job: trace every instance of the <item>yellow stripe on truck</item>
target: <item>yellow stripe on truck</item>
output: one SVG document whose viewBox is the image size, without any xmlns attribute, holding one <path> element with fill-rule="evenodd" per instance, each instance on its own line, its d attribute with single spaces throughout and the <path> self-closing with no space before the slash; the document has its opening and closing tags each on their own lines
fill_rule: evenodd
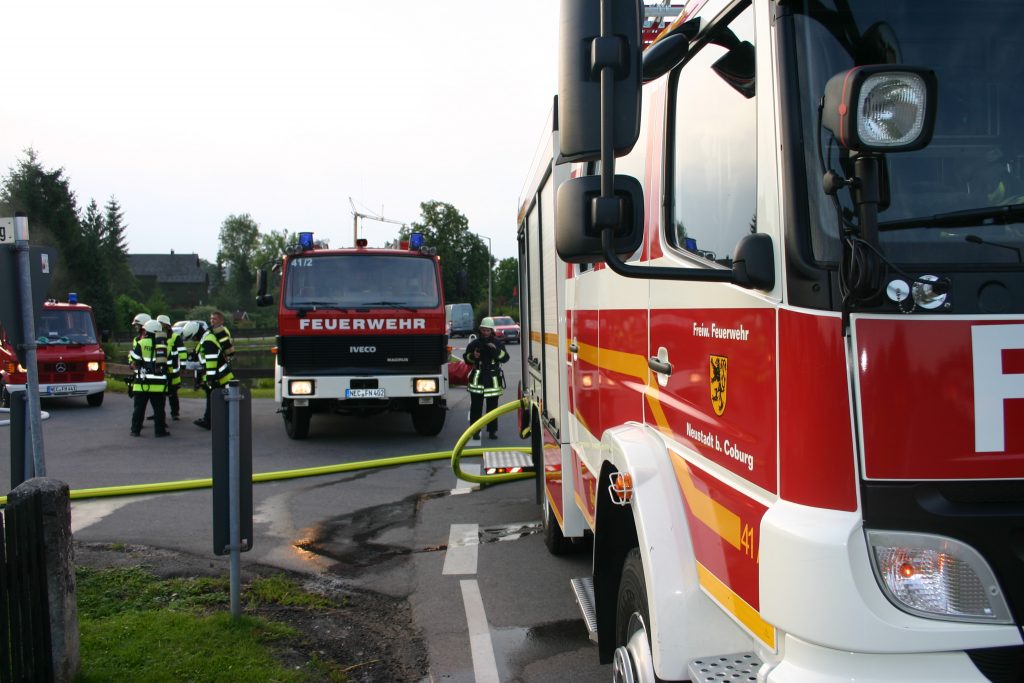
<svg viewBox="0 0 1024 683">
<path fill-rule="evenodd" d="M 700 586 L 718 603 L 761 641 L 774 650 L 776 646 L 776 632 L 774 626 L 765 621 L 755 609 L 734 592 L 704 566 L 696 562 Z"/>
</svg>

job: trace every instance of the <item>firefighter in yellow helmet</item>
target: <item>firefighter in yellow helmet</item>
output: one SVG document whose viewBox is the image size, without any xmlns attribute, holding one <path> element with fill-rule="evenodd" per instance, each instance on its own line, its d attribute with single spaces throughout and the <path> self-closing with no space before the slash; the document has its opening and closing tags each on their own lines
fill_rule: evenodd
<svg viewBox="0 0 1024 683">
<path fill-rule="evenodd" d="M 503 344 L 494 334 L 494 322 L 492 317 L 484 317 L 480 324 L 480 336 L 469 343 L 463 357 L 466 363 L 472 366 L 467 387 L 471 397 L 470 422 L 473 423 L 481 417 L 483 405 L 486 399 L 488 413 L 497 408 L 498 399 L 505 389 L 505 380 L 500 365 L 509 361 L 509 356 Z M 497 419 L 487 425 L 489 438 L 497 440 Z M 479 432 L 472 438 L 479 439 Z"/>
</svg>

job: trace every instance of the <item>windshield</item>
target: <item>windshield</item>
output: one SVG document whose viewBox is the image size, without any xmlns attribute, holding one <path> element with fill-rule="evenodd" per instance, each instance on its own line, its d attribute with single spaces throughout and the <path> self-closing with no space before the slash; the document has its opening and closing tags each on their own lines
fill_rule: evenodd
<svg viewBox="0 0 1024 683">
<path fill-rule="evenodd" d="M 41 345 L 52 344 L 96 344 L 97 340 L 92 317 L 88 310 L 60 310 L 44 309 L 36 322 L 36 329 L 37 343 Z"/>
<path fill-rule="evenodd" d="M 296 256 L 290 259 L 286 276 L 284 303 L 285 307 L 314 309 L 329 308 L 341 309 L 362 308 L 434 308 L 440 303 L 435 261 L 428 258 L 361 254 L 353 255 Z"/>
<path fill-rule="evenodd" d="M 504 316 L 499 316 L 493 318 L 495 324 L 501 326 L 516 325 L 515 321 L 510 317 Z"/>
<path fill-rule="evenodd" d="M 1019 0 L 988 0 L 969 3 L 945 1 L 923 3 L 910 0 L 851 1 L 813 0 L 796 4 L 796 61 L 800 79 L 803 137 L 812 142 L 818 135 L 818 104 L 829 78 L 858 64 L 897 63 L 933 68 L 938 78 L 938 105 L 934 137 L 925 150 L 887 154 L 889 205 L 879 213 L 881 247 L 893 262 L 940 264 L 966 263 L 997 266 L 1018 265 L 1024 245 L 1024 212 L 1009 207 L 1024 201 L 1024 128 L 1018 123 L 1024 99 L 1024 32 L 1024 3 Z M 840 260 L 839 221 L 834 204 L 823 192 L 818 151 L 812 143 L 804 148 L 814 254 L 819 261 L 834 262 Z M 826 166 L 847 178 L 852 167 L 826 130 L 820 136 Z M 849 190 L 837 193 L 844 213 L 853 210 Z M 953 219 L 943 215 L 951 212 L 969 212 Z"/>
</svg>

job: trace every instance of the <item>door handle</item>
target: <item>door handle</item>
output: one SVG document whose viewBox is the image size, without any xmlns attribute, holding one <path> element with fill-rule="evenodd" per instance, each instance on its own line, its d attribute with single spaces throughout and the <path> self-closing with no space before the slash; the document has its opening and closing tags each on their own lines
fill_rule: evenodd
<svg viewBox="0 0 1024 683">
<path fill-rule="evenodd" d="M 671 376 L 672 372 L 672 364 L 669 362 L 660 360 L 658 357 L 651 356 L 648 360 L 648 368 L 655 372 L 662 375 Z"/>
<path fill-rule="evenodd" d="M 568 347 L 568 350 L 572 353 L 578 353 L 579 349 L 578 345 L 574 342 L 571 342 Z"/>
</svg>

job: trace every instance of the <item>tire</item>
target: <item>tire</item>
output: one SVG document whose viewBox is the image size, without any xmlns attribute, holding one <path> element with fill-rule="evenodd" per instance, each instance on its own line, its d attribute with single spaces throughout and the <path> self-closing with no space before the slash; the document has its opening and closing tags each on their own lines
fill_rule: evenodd
<svg viewBox="0 0 1024 683">
<path fill-rule="evenodd" d="M 413 425 L 416 432 L 422 436 L 435 436 L 441 432 L 445 423 L 446 411 L 440 404 L 432 404 L 430 405 L 415 405 L 411 413 Z"/>
<path fill-rule="evenodd" d="M 5 385 L 0 385 L 0 407 L 5 408 L 10 408 L 10 395 Z"/>
<path fill-rule="evenodd" d="M 651 636 L 648 630 L 651 621 L 642 561 L 639 548 L 634 548 L 628 552 L 623 563 L 616 604 L 615 639 L 616 647 L 613 669 L 613 680 L 633 680 L 639 683 L 660 683 L 654 672 L 651 645 Z M 620 674 L 620 669 L 630 669 L 631 676 L 627 677 Z"/>
<path fill-rule="evenodd" d="M 87 402 L 90 407 L 98 407 L 102 405 L 104 398 L 105 393 L 101 392 L 96 394 L 86 395 Z"/>
<path fill-rule="evenodd" d="M 311 411 L 309 407 L 299 407 L 292 405 L 288 405 L 283 413 L 286 432 L 291 439 L 298 440 L 305 439 L 308 435 L 311 416 Z"/>
<path fill-rule="evenodd" d="M 560 556 L 569 554 L 573 552 L 574 548 L 572 541 L 564 537 L 553 510 L 553 508 L 545 493 L 543 504 L 543 533 L 545 546 L 552 555 Z"/>
</svg>

